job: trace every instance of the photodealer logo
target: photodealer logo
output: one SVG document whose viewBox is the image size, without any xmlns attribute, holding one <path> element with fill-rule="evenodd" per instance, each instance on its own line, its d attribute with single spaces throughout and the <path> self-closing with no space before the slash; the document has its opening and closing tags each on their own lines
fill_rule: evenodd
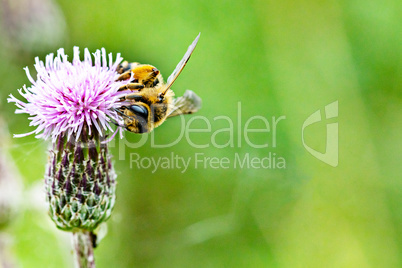
<svg viewBox="0 0 402 268">
<path fill-rule="evenodd" d="M 321 115 L 321 111 L 317 110 L 307 118 L 303 124 L 302 129 L 302 139 L 303 145 L 309 153 L 313 155 L 316 158 L 331 166 L 336 167 L 338 166 L 338 123 L 330 123 L 326 124 L 327 135 L 326 140 L 326 151 L 323 153 L 317 151 L 308 146 L 305 142 L 304 137 L 304 131 L 306 127 L 318 122 L 322 121 Z M 325 118 L 327 119 L 334 118 L 338 117 L 338 100 L 325 106 Z"/>
</svg>

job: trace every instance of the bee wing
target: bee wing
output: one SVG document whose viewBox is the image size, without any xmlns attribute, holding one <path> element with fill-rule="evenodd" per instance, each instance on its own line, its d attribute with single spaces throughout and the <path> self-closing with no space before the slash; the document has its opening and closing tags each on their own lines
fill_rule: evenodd
<svg viewBox="0 0 402 268">
<path fill-rule="evenodd" d="M 178 98 L 173 101 L 170 113 L 168 114 L 168 118 L 171 117 L 182 114 L 189 114 L 197 112 L 201 107 L 202 106 L 202 102 L 201 98 L 192 91 L 190 90 L 186 90 L 186 91 L 183 96 L 182 96 Z"/>
<path fill-rule="evenodd" d="M 190 58 L 190 57 L 196 46 L 200 36 L 200 32 L 199 34 L 188 48 L 187 52 L 185 54 L 182 59 L 177 65 L 175 69 L 169 77 L 168 76 L 167 82 L 166 91 L 170 88 L 183 69 Z"/>
</svg>

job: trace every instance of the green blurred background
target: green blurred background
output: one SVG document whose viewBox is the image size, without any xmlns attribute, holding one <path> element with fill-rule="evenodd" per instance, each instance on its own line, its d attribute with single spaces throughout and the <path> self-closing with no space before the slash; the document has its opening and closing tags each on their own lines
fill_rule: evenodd
<svg viewBox="0 0 402 268">
<path fill-rule="evenodd" d="M 152 64 L 158 67 L 166 79 L 197 34 L 201 31 L 201 37 L 192 58 L 173 88 L 179 96 L 189 87 L 203 98 L 203 109 L 197 113 L 211 121 L 211 132 L 190 134 L 191 140 L 198 144 L 209 144 L 208 148 L 193 148 L 185 138 L 170 148 L 152 148 L 150 137 L 140 148 L 131 148 L 117 141 L 112 146 L 118 178 L 117 201 L 114 212 L 108 223 L 108 233 L 95 252 L 97 267 L 402 267 L 402 138 L 402 39 L 402 3 L 397 0 L 371 1 L 200 1 L 58 1 L 2 0 L 2 7 L 0 112 L 7 122 L 10 133 L 31 132 L 26 115 L 14 115 L 15 106 L 6 102 L 7 95 L 29 83 L 22 68 L 28 65 L 32 71 L 35 55 L 44 60 L 45 55 L 63 46 L 71 56 L 73 46 L 87 47 L 92 51 L 105 46 L 107 52 L 120 53 L 126 60 Z M 11 250 L 21 267 L 72 267 L 72 258 L 69 237 L 56 229 L 40 206 L 24 205 L 19 215 L 7 230 L 14 238 Z M 207 157 L 229 158 L 233 162 L 236 153 L 261 158 L 273 153 L 286 159 L 286 169 L 195 167 L 193 163 L 184 174 L 180 169 L 130 169 L 130 153 L 137 153 L 144 157 L 169 157 L 172 153 L 188 159 L 201 152 Z M 339 101 L 339 117 L 329 121 L 339 123 L 339 166 L 332 167 L 316 159 L 304 149 L 301 138 L 302 124 L 309 115 L 335 101 Z M 30 137 L 13 139 L 6 149 L 10 151 L 23 177 L 25 186 L 24 203 L 31 204 L 38 198 L 32 189 L 41 188 L 47 155 L 47 143 Z M 228 127 L 226 120 L 213 120 L 218 116 L 229 116 L 237 129 L 239 101 L 241 105 L 241 126 L 254 115 L 268 118 L 286 116 L 277 126 L 276 148 L 271 143 L 272 133 L 254 133 L 249 136 L 255 144 L 270 143 L 268 148 L 256 149 L 246 143 L 244 136 L 234 132 L 234 147 L 215 148 L 211 143 L 212 132 Z M 320 152 L 325 152 L 326 120 L 306 128 L 306 143 Z M 180 130 L 180 119 L 170 119 L 154 131 L 156 143 L 166 143 L 176 138 Z M 219 144 L 225 144 L 231 137 L 228 132 L 215 135 Z M 126 142 L 134 143 L 142 137 L 127 132 Z M 195 119 L 191 128 L 206 128 L 205 122 Z M 262 122 L 255 120 L 249 128 L 263 128 Z"/>
</svg>

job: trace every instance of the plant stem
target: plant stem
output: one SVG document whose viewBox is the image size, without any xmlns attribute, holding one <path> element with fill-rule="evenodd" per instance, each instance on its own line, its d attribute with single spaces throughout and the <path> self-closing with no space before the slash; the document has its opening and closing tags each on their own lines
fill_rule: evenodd
<svg viewBox="0 0 402 268">
<path fill-rule="evenodd" d="M 86 231 L 78 231 L 73 233 L 72 232 L 72 237 L 74 252 L 75 253 L 76 267 L 81 268 L 95 268 L 95 263 L 93 245 L 91 237 L 90 232 Z"/>
</svg>

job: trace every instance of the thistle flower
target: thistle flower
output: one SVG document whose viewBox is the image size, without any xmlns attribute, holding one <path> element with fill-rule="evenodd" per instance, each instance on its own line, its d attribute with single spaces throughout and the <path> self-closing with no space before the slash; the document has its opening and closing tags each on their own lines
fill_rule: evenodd
<svg viewBox="0 0 402 268">
<path fill-rule="evenodd" d="M 95 129 L 102 137 L 105 130 L 112 130 L 110 124 L 111 120 L 118 121 L 118 116 L 112 108 L 122 94 L 117 91 L 124 82 L 115 82 L 117 75 L 116 68 L 122 59 L 118 53 L 115 63 L 111 60 L 113 55 L 109 54 L 109 66 L 107 60 L 105 49 L 97 50 L 94 54 L 95 61 L 93 65 L 89 49 L 85 49 L 84 61 L 79 60 L 79 47 L 74 47 L 74 57 L 72 63 L 68 61 L 63 49 L 59 49 L 55 59 L 53 53 L 46 56 L 46 64 L 35 57 L 35 68 L 37 72 L 37 78 L 35 82 L 26 66 L 25 70 L 28 78 L 32 85 L 29 89 L 25 86 L 17 91 L 26 99 L 27 103 L 21 101 L 10 95 L 9 102 L 15 102 L 18 108 L 15 113 L 26 113 L 32 116 L 30 126 L 38 126 L 35 130 L 29 133 L 13 136 L 22 137 L 35 133 L 37 138 L 47 139 L 51 137 L 53 142 L 62 135 L 70 137 L 73 133 L 78 140 L 84 126 L 87 125 L 90 136 Z"/>
<path fill-rule="evenodd" d="M 74 53 L 72 62 L 68 61 L 63 49 L 59 49 L 56 57 L 52 54 L 47 55 L 45 63 L 36 58 L 34 65 L 38 76 L 34 80 L 26 67 L 25 70 L 32 86 L 19 89 L 19 94 L 27 100 L 24 102 L 10 95 L 9 102 L 14 102 L 18 108 L 15 113 L 26 113 L 30 115 L 30 125 L 36 127 L 32 132 L 14 136 L 21 137 L 35 133 L 37 138 L 51 139 L 53 145 L 49 151 L 49 161 L 46 169 L 45 183 L 49 208 L 49 215 L 59 229 L 85 235 L 74 239 L 78 244 L 74 247 L 87 253 L 78 253 L 78 257 L 91 255 L 91 235 L 98 226 L 109 218 L 115 202 L 115 195 L 116 177 L 108 151 L 107 144 L 100 142 L 107 132 L 113 130 L 111 124 L 120 120 L 113 109 L 122 95 L 118 90 L 125 82 L 115 82 L 118 75 L 116 69 L 122 59 L 119 54 L 114 62 L 111 53 L 108 58 L 104 49 L 95 51 L 93 60 L 89 51 L 85 49 L 83 62 L 80 60 L 78 47 L 74 47 Z"/>
</svg>

